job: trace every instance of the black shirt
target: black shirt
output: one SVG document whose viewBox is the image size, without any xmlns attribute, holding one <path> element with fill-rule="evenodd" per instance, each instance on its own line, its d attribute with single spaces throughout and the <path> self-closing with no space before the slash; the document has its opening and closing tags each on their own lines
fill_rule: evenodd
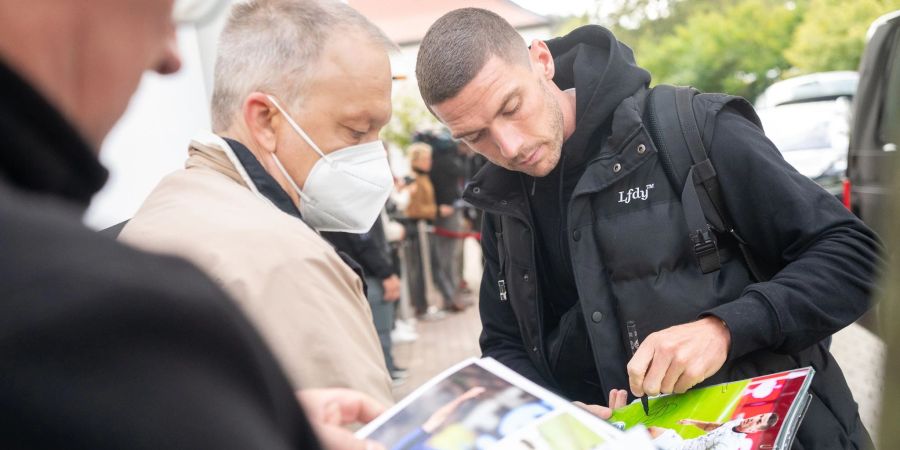
<svg viewBox="0 0 900 450">
<path fill-rule="evenodd" d="M 560 317 L 578 302 L 579 298 L 573 272 L 568 242 L 567 219 L 568 206 L 576 186 L 590 161 L 600 153 L 602 146 L 609 134 L 609 123 L 598 129 L 585 148 L 570 148 L 564 144 L 558 165 L 547 176 L 535 179 L 524 174 L 526 187 L 529 191 L 529 199 L 537 240 L 537 262 L 541 274 L 539 278 L 542 295 L 545 300 L 545 330 L 552 330 L 556 327 Z"/>
</svg>

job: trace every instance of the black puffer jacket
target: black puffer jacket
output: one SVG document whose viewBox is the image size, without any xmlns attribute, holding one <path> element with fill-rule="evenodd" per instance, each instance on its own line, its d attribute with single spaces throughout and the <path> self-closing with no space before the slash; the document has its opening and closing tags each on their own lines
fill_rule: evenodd
<svg viewBox="0 0 900 450">
<path fill-rule="evenodd" d="M 585 149 L 593 133 L 610 118 L 594 109 L 595 104 L 604 106 L 604 94 L 616 89 L 605 84 L 615 79 L 618 64 L 634 64 L 629 50 L 604 29 L 591 26 L 548 43 L 557 64 L 556 84 L 562 89 L 577 88 L 577 129 L 564 146 L 563 153 L 594 153 L 581 175 L 565 212 L 565 227 L 552 236 L 536 231 L 533 216 L 558 212 L 530 210 L 531 178 L 489 164 L 467 188 L 465 200 L 486 210 L 482 241 L 486 261 L 480 303 L 483 326 L 481 344 L 484 355 L 494 357 L 537 382 L 583 401 L 605 404 L 605 394 L 612 388 L 628 388 L 624 322 L 636 320 L 641 336 L 709 314 L 724 319 L 733 337 L 726 365 L 704 385 L 810 365 L 817 371 L 812 387 L 813 400 L 796 440 L 796 448 L 861 448 L 870 442 L 840 369 L 821 340 L 854 321 L 867 309 L 880 244 L 872 232 L 830 195 L 788 165 L 758 127 L 728 108 L 717 115 L 709 152 L 720 181 L 727 211 L 738 232 L 750 243 L 753 252 L 775 275 L 769 282 L 753 283 L 739 252 L 725 252 L 722 270 L 704 276 L 690 251 L 680 197 L 669 183 L 642 118 L 647 88 L 639 85 L 612 109 L 611 132 L 598 149 Z M 560 242 L 567 244 L 579 301 L 554 324 L 546 321 L 546 304 L 557 292 L 541 288 L 537 260 L 542 240 L 550 245 Z M 715 102 L 695 102 L 695 108 L 715 108 Z M 623 197 L 638 187 L 642 190 L 627 203 Z"/>
</svg>

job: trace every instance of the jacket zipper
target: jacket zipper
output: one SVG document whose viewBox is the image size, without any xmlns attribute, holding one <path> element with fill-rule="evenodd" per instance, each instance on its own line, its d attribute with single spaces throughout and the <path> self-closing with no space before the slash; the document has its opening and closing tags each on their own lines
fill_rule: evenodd
<svg viewBox="0 0 900 450">
<path fill-rule="evenodd" d="M 534 227 L 530 220 L 524 215 L 509 211 L 503 211 L 491 205 L 485 205 L 486 202 L 470 202 L 473 206 L 481 209 L 486 213 L 490 213 L 497 216 L 499 226 L 502 227 L 502 216 L 512 217 L 525 223 L 533 237 Z M 498 276 L 498 285 L 501 301 L 508 301 L 508 295 L 507 284 L 505 278 L 505 248 L 498 256 L 500 264 L 500 272 Z M 537 338 L 540 342 L 543 338 L 543 314 L 541 310 L 541 299 L 535 298 L 535 306 L 538 328 L 538 336 Z M 533 238 L 532 239 L 532 253 L 531 257 L 532 267 L 536 267 L 536 251 Z M 547 365 L 546 359 L 542 356 L 541 359 L 548 376 L 552 373 Z M 524 183 L 524 179 L 520 177 L 521 188 L 526 195 L 527 202 L 527 188 Z M 502 243 L 501 239 L 503 234 L 502 229 L 496 235 L 498 239 L 498 243 Z M 536 352 L 541 351 L 537 345 L 532 350 Z M 503 247 L 498 245 L 499 249 Z"/>
<path fill-rule="evenodd" d="M 499 263 L 498 286 L 500 301 L 504 302 L 508 301 L 508 295 L 505 278 L 505 272 L 506 254 L 505 245 L 503 241 L 503 234 L 501 222 L 502 218 L 497 216 L 499 231 L 495 232 L 495 236 L 497 241 L 499 251 L 498 257 Z"/>
</svg>

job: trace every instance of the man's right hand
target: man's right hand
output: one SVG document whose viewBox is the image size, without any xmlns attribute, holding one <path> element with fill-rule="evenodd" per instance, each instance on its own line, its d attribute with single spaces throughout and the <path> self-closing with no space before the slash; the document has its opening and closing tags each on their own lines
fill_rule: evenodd
<svg viewBox="0 0 900 450">
<path fill-rule="evenodd" d="M 384 291 L 383 297 L 384 301 L 389 302 L 393 302 L 398 301 L 400 297 L 401 281 L 397 275 L 392 275 L 389 277 L 384 279 L 382 283 Z"/>
<path fill-rule="evenodd" d="M 441 204 L 440 206 L 439 204 L 439 213 L 440 217 L 447 217 L 451 216 L 454 212 L 454 209 L 452 205 Z"/>
<path fill-rule="evenodd" d="M 627 365 L 631 391 L 636 396 L 682 393 L 716 373 L 725 363 L 729 348 L 731 336 L 724 322 L 713 316 L 708 316 L 693 322 L 678 325 L 652 333 L 643 341 Z"/>
</svg>

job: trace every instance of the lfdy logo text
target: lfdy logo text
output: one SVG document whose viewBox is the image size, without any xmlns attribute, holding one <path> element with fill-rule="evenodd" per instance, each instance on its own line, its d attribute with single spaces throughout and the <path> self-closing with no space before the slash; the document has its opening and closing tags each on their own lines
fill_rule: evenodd
<svg viewBox="0 0 900 450">
<path fill-rule="evenodd" d="M 647 184 L 644 188 L 638 187 L 632 188 L 626 191 L 619 191 L 619 198 L 618 203 L 622 203 L 629 204 L 633 200 L 637 200 L 646 201 L 649 196 L 649 191 L 654 188 L 654 184 Z"/>
</svg>

